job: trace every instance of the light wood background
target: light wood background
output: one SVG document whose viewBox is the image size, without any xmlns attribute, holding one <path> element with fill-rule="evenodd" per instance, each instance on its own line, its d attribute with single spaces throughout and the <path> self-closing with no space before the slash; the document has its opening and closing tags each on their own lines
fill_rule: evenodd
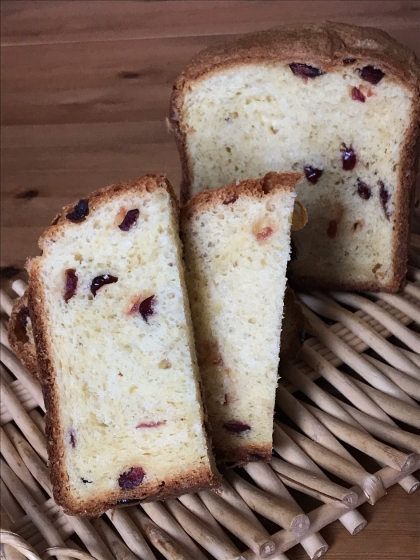
<svg viewBox="0 0 420 560">
<path fill-rule="evenodd" d="M 21 276 L 25 257 L 37 254 L 37 238 L 62 206 L 99 187 L 149 172 L 165 171 L 175 186 L 179 184 L 180 170 L 175 145 L 165 126 L 172 83 L 189 59 L 201 49 L 242 33 L 265 28 L 285 22 L 330 20 L 380 27 L 420 54 L 420 2 L 416 1 L 191 1 L 141 2 L 111 1 L 26 1 L 4 0 L 1 5 L 2 24 L 2 100 L 1 279 Z M 351 537 L 337 521 L 322 532 L 331 547 L 327 559 L 420 560 L 420 494 L 409 496 L 397 485 L 373 508 L 366 504 L 360 509 L 370 522 L 358 537 Z M 302 549 L 297 547 L 287 554 L 291 560 L 307 558 Z"/>
</svg>

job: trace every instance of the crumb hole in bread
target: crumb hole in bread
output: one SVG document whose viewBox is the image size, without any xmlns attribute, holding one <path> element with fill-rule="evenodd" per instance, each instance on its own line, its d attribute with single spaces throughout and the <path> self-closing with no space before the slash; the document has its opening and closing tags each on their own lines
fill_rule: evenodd
<svg viewBox="0 0 420 560">
<path fill-rule="evenodd" d="M 169 360 L 165 359 L 164 359 L 160 361 L 158 365 L 159 369 L 169 369 L 171 368 L 171 364 Z"/>
</svg>

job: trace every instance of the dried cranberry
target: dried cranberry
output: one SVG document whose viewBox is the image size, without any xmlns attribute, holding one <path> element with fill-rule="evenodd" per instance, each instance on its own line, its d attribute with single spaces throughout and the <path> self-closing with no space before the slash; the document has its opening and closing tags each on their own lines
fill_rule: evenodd
<svg viewBox="0 0 420 560">
<path fill-rule="evenodd" d="M 84 221 L 86 217 L 89 213 L 89 209 L 87 201 L 82 199 L 77 204 L 74 208 L 72 212 L 68 213 L 66 216 L 67 219 L 74 222 L 79 222 Z"/>
<path fill-rule="evenodd" d="M 29 309 L 28 307 L 24 307 L 19 311 L 18 316 L 18 318 L 23 328 L 24 327 L 25 328 L 26 327 L 28 323 L 29 313 Z"/>
<path fill-rule="evenodd" d="M 378 263 L 372 268 L 372 272 L 375 274 L 382 266 L 382 264 Z"/>
<path fill-rule="evenodd" d="M 248 424 L 244 422 L 234 420 L 223 423 L 223 426 L 226 430 L 235 433 L 241 433 L 245 431 L 251 430 L 251 426 Z"/>
<path fill-rule="evenodd" d="M 366 98 L 365 97 L 364 95 L 357 87 L 353 87 L 351 91 L 351 98 L 354 100 L 359 101 L 364 103 Z"/>
<path fill-rule="evenodd" d="M 263 241 L 265 240 L 273 234 L 273 230 L 272 228 L 267 226 L 268 227 L 264 227 L 260 232 L 256 234 L 256 237 L 258 241 Z"/>
<path fill-rule="evenodd" d="M 119 486 L 123 489 L 128 489 L 126 490 L 132 489 L 140 485 L 143 480 L 145 476 L 144 470 L 140 467 L 133 467 L 119 476 L 118 482 Z"/>
<path fill-rule="evenodd" d="M 362 79 L 367 81 L 373 84 L 377 84 L 381 81 L 385 74 L 383 73 L 381 69 L 373 67 L 374 66 L 368 65 L 359 70 L 359 74 Z"/>
<path fill-rule="evenodd" d="M 351 64 L 355 62 L 357 60 L 354 58 L 347 58 L 343 60 L 343 63 L 347 65 L 347 64 Z"/>
<path fill-rule="evenodd" d="M 72 428 L 69 432 L 69 440 L 70 444 L 74 449 L 76 446 L 76 434 L 74 430 Z"/>
<path fill-rule="evenodd" d="M 333 238 L 335 238 L 337 234 L 338 224 L 339 223 L 335 220 L 331 220 L 329 223 L 327 230 L 327 233 L 328 237 Z"/>
<path fill-rule="evenodd" d="M 305 176 L 308 181 L 313 184 L 316 184 L 318 180 L 321 176 L 323 174 L 323 170 L 322 169 L 318 169 L 311 166 L 306 166 L 304 169 Z"/>
<path fill-rule="evenodd" d="M 358 184 L 357 192 L 360 197 L 365 200 L 369 200 L 371 196 L 371 187 L 364 182 L 359 179 L 357 180 Z"/>
<path fill-rule="evenodd" d="M 76 274 L 76 269 L 67 269 L 66 273 L 65 292 L 63 297 L 66 303 L 75 295 L 77 287 L 78 282 L 78 278 Z"/>
<path fill-rule="evenodd" d="M 380 199 L 386 218 L 389 219 L 390 215 L 390 213 L 388 209 L 388 202 L 390 198 L 390 195 L 383 182 L 381 181 L 377 181 L 380 186 L 379 195 Z"/>
<path fill-rule="evenodd" d="M 341 146 L 340 150 L 342 154 L 342 168 L 345 170 L 353 170 L 356 164 L 357 158 L 354 150 L 352 146 L 347 147 L 344 143 Z"/>
<path fill-rule="evenodd" d="M 223 204 L 226 205 L 234 203 L 238 198 L 236 195 L 231 195 L 224 200 Z"/>
<path fill-rule="evenodd" d="M 118 227 L 123 231 L 129 231 L 130 229 L 137 221 L 140 213 L 138 209 L 132 209 L 127 212 L 122 222 Z"/>
<path fill-rule="evenodd" d="M 157 427 L 166 424 L 167 421 L 165 420 L 158 420 L 160 421 L 155 421 L 143 422 L 139 423 L 136 427 L 136 429 L 139 428 L 148 428 Z"/>
<path fill-rule="evenodd" d="M 309 78 L 314 78 L 319 76 L 324 73 L 318 68 L 304 64 L 300 63 L 290 63 L 289 66 L 293 73 L 293 74 L 302 78 L 306 81 Z"/>
<path fill-rule="evenodd" d="M 141 302 L 139 306 L 139 311 L 142 317 L 145 321 L 147 324 L 148 320 L 148 317 L 154 314 L 154 306 L 156 303 L 156 299 L 154 295 L 152 295 Z"/>
<path fill-rule="evenodd" d="M 95 297 L 97 292 L 102 286 L 109 284 L 118 282 L 118 279 L 117 277 L 110 275 L 106 274 L 94 278 L 91 284 L 91 292 Z"/>
</svg>

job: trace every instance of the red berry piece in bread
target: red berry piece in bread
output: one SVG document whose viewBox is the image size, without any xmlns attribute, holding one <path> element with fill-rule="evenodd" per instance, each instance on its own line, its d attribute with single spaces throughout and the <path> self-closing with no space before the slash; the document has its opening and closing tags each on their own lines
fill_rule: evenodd
<svg viewBox="0 0 420 560">
<path fill-rule="evenodd" d="M 27 326 L 29 317 L 29 307 L 24 307 L 19 311 L 18 316 L 19 320 L 23 328 L 24 327 L 25 328 Z"/>
<path fill-rule="evenodd" d="M 127 471 L 121 474 L 118 480 L 118 483 L 121 488 L 127 490 L 133 489 L 141 484 L 145 476 L 145 473 L 142 467 L 132 467 Z"/>
<path fill-rule="evenodd" d="M 65 289 L 63 297 L 66 303 L 75 295 L 77 289 L 78 279 L 75 269 L 67 269 L 66 272 Z"/>
<path fill-rule="evenodd" d="M 97 292 L 102 286 L 109 284 L 118 282 L 118 278 L 114 276 L 107 274 L 104 275 L 98 276 L 94 278 L 91 284 L 91 292 L 95 297 Z"/>
<path fill-rule="evenodd" d="M 137 221 L 140 213 L 138 209 L 132 209 L 127 212 L 123 220 L 119 226 L 118 226 L 120 230 L 125 231 L 125 232 L 130 230 L 131 228 Z"/>
<path fill-rule="evenodd" d="M 222 425 L 227 431 L 238 434 L 251 430 L 251 426 L 247 423 L 240 421 L 235 420 L 231 420 L 231 421 L 226 422 Z"/>
<path fill-rule="evenodd" d="M 375 85 L 380 82 L 385 75 L 383 71 L 370 65 L 368 65 L 359 70 L 359 74 L 362 79 L 367 81 Z"/>
<path fill-rule="evenodd" d="M 351 91 L 351 98 L 356 101 L 365 102 L 365 96 L 357 87 L 353 87 Z"/>
<path fill-rule="evenodd" d="M 388 203 L 390 198 L 390 195 L 383 182 L 382 181 L 378 181 L 378 183 L 380 187 L 379 191 L 379 195 L 382 207 L 385 215 L 388 220 L 391 214 L 388 207 Z"/>
<path fill-rule="evenodd" d="M 365 200 L 369 200 L 371 196 L 371 187 L 366 183 L 358 179 L 357 181 L 358 185 L 357 192 L 360 197 Z"/>
<path fill-rule="evenodd" d="M 345 170 L 353 170 L 355 166 L 357 161 L 357 157 L 355 152 L 352 146 L 347 147 L 344 143 L 341 146 L 340 150 L 342 154 L 342 168 Z"/>
<path fill-rule="evenodd" d="M 304 79 L 306 82 L 308 78 L 312 79 L 319 76 L 324 73 L 318 68 L 308 65 L 300 63 L 290 63 L 289 66 L 293 73 L 295 75 Z"/>
<path fill-rule="evenodd" d="M 154 421 L 140 422 L 136 427 L 136 429 L 145 428 L 150 428 L 157 427 L 163 425 L 165 425 L 167 421 L 165 420 L 157 420 L 159 421 Z"/>
<path fill-rule="evenodd" d="M 72 448 L 75 448 L 76 446 L 77 440 L 76 433 L 74 429 L 70 429 L 69 434 L 69 442 Z"/>
<path fill-rule="evenodd" d="M 139 311 L 142 317 L 147 324 L 148 321 L 148 317 L 152 316 L 154 313 L 154 307 L 156 303 L 156 296 L 152 295 L 141 302 L 139 306 Z"/>
<path fill-rule="evenodd" d="M 323 170 L 321 169 L 315 168 L 311 166 L 306 166 L 304 169 L 305 176 L 308 181 L 313 184 L 316 184 L 321 176 L 323 172 Z"/>
<path fill-rule="evenodd" d="M 71 212 L 66 215 L 66 218 L 71 221 L 76 222 L 80 222 L 84 221 L 86 217 L 89 213 L 89 209 L 88 204 L 86 200 L 81 199 L 73 209 Z"/>
</svg>

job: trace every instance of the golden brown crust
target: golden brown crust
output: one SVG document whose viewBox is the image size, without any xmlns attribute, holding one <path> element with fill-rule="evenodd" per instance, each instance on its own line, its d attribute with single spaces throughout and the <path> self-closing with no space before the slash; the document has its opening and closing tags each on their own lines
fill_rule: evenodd
<svg viewBox="0 0 420 560">
<path fill-rule="evenodd" d="M 179 209 L 175 193 L 171 185 L 164 174 L 149 174 L 137 179 L 120 182 L 97 190 L 82 199 L 88 203 L 89 213 L 93 212 L 99 207 L 108 201 L 122 193 L 132 190 L 138 195 L 143 195 L 147 193 L 151 193 L 160 188 L 164 188 L 170 195 L 174 207 L 178 213 Z M 65 206 L 56 216 L 52 222 L 51 226 L 44 231 L 39 240 L 39 247 L 43 250 L 45 239 L 52 240 L 55 234 L 60 232 L 63 227 L 77 227 L 79 222 L 73 222 L 66 218 L 67 214 L 71 213 L 74 209 L 78 201 Z"/>
<path fill-rule="evenodd" d="M 46 435 L 51 479 L 55 501 L 62 506 L 65 512 L 72 515 L 94 515 L 117 505 L 120 500 L 129 499 L 139 499 L 143 501 L 170 498 L 186 492 L 214 486 L 219 482 L 217 471 L 203 468 L 166 482 L 164 486 L 153 486 L 145 484 L 131 490 L 117 490 L 104 494 L 103 500 L 96 498 L 94 502 L 87 505 L 72 498 L 68 477 L 65 467 L 65 448 L 62 435 L 63 431 L 60 412 L 60 397 L 56 382 L 56 377 L 51 357 L 53 353 L 48 335 L 48 320 L 42 297 L 42 283 L 40 278 L 41 256 L 28 261 L 27 266 L 29 274 L 29 302 L 43 393 L 46 410 Z M 148 175 L 137 180 L 119 183 L 96 191 L 84 198 L 88 203 L 91 212 L 121 193 L 131 190 L 137 194 L 144 194 L 163 188 L 170 194 L 174 207 L 178 213 L 178 205 L 172 187 L 164 175 Z M 75 227 L 79 224 L 66 220 L 66 215 L 73 210 L 74 204 L 67 206 L 57 215 L 52 224 L 40 238 L 40 247 L 49 242 L 64 228 Z"/>
<path fill-rule="evenodd" d="M 347 290 L 364 290 L 397 292 L 402 286 L 406 272 L 409 226 L 410 200 L 416 172 L 414 163 L 418 153 L 415 146 L 420 127 L 420 66 L 413 52 L 379 29 L 329 22 L 317 24 L 300 24 L 278 27 L 265 31 L 248 34 L 233 42 L 209 48 L 195 56 L 174 84 L 170 107 L 170 125 L 175 134 L 182 166 L 181 201 L 185 202 L 189 199 L 191 186 L 193 180 L 186 140 L 186 129 L 182 122 L 183 103 L 185 94 L 192 83 L 226 68 L 255 63 L 282 62 L 286 64 L 297 62 L 317 67 L 326 72 L 342 67 L 344 59 L 355 59 L 354 65 L 359 68 L 368 65 L 377 66 L 412 92 L 413 104 L 412 126 L 405 136 L 395 206 L 399 210 L 395 220 L 395 234 L 396 244 L 393 248 L 393 277 L 388 284 L 371 282 L 343 283 L 340 287 L 335 282 L 332 287 Z M 299 278 L 299 285 L 316 287 L 320 283 L 318 278 Z M 322 287 L 329 287 L 323 282 Z"/>
<path fill-rule="evenodd" d="M 22 310 L 29 310 L 28 297 L 28 291 L 23 296 L 17 299 L 14 303 L 8 326 L 8 338 L 10 345 L 26 368 L 35 379 L 39 381 L 36 347 L 32 341 L 32 326 L 30 322 L 24 325 L 24 321 L 25 317 L 22 317 Z"/>
<path fill-rule="evenodd" d="M 220 477 L 219 477 L 207 469 L 203 468 L 179 477 L 171 479 L 163 485 L 141 485 L 133 490 L 108 492 L 102 497 L 96 497 L 94 503 L 90 503 L 88 507 L 83 507 L 83 504 L 73 500 L 70 495 L 61 485 L 61 481 L 50 476 L 53 484 L 54 496 L 56 503 L 62 506 L 66 514 L 73 515 L 88 516 L 100 514 L 110 509 L 121 507 L 123 500 L 133 500 L 139 503 L 145 503 L 153 501 L 161 501 L 169 499 L 173 499 L 184 494 L 217 487 L 220 483 Z"/>
<path fill-rule="evenodd" d="M 245 196 L 256 198 L 262 198 L 267 194 L 271 192 L 288 191 L 293 193 L 297 183 L 302 179 L 303 175 L 299 173 L 288 172 L 282 173 L 271 172 L 266 174 L 263 178 L 251 179 L 233 182 L 227 185 L 211 190 L 200 191 L 180 210 L 181 219 L 188 219 L 219 204 L 232 204 L 237 198 Z"/>
</svg>

